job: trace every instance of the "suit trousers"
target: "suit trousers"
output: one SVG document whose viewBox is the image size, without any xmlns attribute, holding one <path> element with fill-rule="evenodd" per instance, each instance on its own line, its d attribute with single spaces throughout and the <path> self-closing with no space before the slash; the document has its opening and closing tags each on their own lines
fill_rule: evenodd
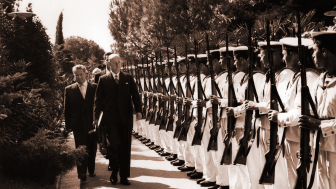
<svg viewBox="0 0 336 189">
<path fill-rule="evenodd" d="M 119 172 L 121 178 L 126 178 L 130 176 L 130 163 L 131 147 L 131 143 L 132 123 L 130 124 L 124 124 L 120 122 L 116 123 L 113 123 L 107 126 L 108 139 L 111 141 L 110 149 L 111 151 L 111 156 L 109 160 L 109 164 L 111 167 L 113 171 L 115 171 L 120 170 L 120 174 Z"/>
<path fill-rule="evenodd" d="M 88 170 L 89 173 L 94 173 L 95 169 L 95 161 L 97 149 L 97 141 L 95 137 L 91 134 L 91 135 L 87 133 L 82 133 L 74 132 L 75 145 L 77 149 L 80 146 L 85 146 L 87 150 L 88 154 L 84 159 L 80 161 L 80 165 L 77 165 L 77 168 L 78 178 L 82 178 L 86 176 L 86 171 Z"/>
</svg>

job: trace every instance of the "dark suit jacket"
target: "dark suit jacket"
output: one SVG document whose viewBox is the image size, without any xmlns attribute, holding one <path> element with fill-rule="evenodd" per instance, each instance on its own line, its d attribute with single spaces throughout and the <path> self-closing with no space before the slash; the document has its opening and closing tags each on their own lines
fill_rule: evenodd
<svg viewBox="0 0 336 189">
<path fill-rule="evenodd" d="M 119 80 L 119 84 L 116 83 L 111 73 L 109 72 L 99 78 L 98 87 L 97 87 L 94 110 L 95 118 L 98 119 L 101 111 L 105 112 L 104 113 L 104 117 L 108 115 L 109 120 L 114 120 L 115 123 L 119 121 L 124 124 L 133 124 L 133 111 L 132 100 L 136 112 L 141 112 L 141 102 L 137 87 L 132 76 L 129 74 L 120 71 Z"/>
<path fill-rule="evenodd" d="M 65 88 L 65 118 L 66 128 L 74 131 L 75 132 L 86 133 L 91 130 L 94 129 L 92 124 L 93 122 L 93 110 L 95 93 L 97 86 L 96 84 L 87 82 L 88 84 L 85 99 L 83 98 L 77 83 L 70 85 Z"/>
</svg>

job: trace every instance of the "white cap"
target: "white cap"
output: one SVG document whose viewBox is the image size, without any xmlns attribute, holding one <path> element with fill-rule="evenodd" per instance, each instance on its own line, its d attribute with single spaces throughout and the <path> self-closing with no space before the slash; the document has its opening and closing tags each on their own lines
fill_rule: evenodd
<svg viewBox="0 0 336 189">
<path fill-rule="evenodd" d="M 248 47 L 246 46 L 239 46 L 233 49 L 234 52 L 239 51 L 247 51 L 248 49 Z"/>
<path fill-rule="evenodd" d="M 296 37 L 288 37 L 280 39 L 280 41 L 283 45 L 295 47 L 298 47 L 298 38 Z M 304 46 L 310 47 L 309 46 L 313 45 L 313 40 L 311 39 L 303 38 L 301 40 L 301 44 Z"/>
<path fill-rule="evenodd" d="M 336 33 L 336 31 L 324 31 L 320 32 L 312 32 L 312 37 L 314 37 L 322 35 L 335 35 Z"/>
<path fill-rule="evenodd" d="M 282 43 L 277 41 L 270 41 L 270 46 L 282 46 Z M 267 41 L 262 41 L 264 42 L 258 42 L 258 46 L 263 48 L 267 47 Z"/>
<path fill-rule="evenodd" d="M 222 52 L 226 52 L 226 50 L 227 52 L 226 47 L 223 47 L 219 49 L 221 53 Z M 229 45 L 228 50 L 229 51 L 233 51 L 235 47 L 230 47 Z"/>
</svg>

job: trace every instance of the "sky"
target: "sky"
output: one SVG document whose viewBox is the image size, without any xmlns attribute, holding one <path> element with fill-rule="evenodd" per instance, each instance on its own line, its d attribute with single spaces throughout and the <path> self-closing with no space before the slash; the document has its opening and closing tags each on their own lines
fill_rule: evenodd
<svg viewBox="0 0 336 189">
<path fill-rule="evenodd" d="M 55 41 L 55 37 L 57 21 L 60 13 L 63 9 L 63 35 L 65 39 L 71 36 L 77 36 L 92 40 L 105 50 L 105 52 L 111 51 L 110 45 L 114 42 L 113 37 L 112 37 L 108 28 L 109 12 L 109 7 L 111 0 L 21 0 L 19 11 L 25 11 L 25 7 L 27 7 L 28 3 L 32 3 L 33 11 L 40 20 L 47 30 L 46 31 L 50 38 L 50 40 L 53 44 Z"/>
</svg>

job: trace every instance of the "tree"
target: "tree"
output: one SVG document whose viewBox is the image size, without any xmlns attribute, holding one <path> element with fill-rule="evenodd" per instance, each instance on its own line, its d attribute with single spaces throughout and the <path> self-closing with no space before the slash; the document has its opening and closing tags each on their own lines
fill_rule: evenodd
<svg viewBox="0 0 336 189">
<path fill-rule="evenodd" d="M 56 31 L 55 44 L 60 45 L 64 44 L 63 31 L 63 26 L 62 28 L 63 20 L 63 10 L 60 14 L 57 22 Z"/>
<path fill-rule="evenodd" d="M 103 60 L 103 56 L 105 52 L 98 44 L 91 40 L 88 40 L 84 38 L 77 36 L 72 36 L 70 37 L 65 39 L 64 47 L 65 53 L 66 51 L 66 56 L 71 59 L 74 64 L 82 64 L 86 66 L 89 71 L 91 71 L 99 65 L 100 65 L 102 60 Z M 70 51 L 71 55 L 71 58 L 68 56 Z"/>
</svg>

